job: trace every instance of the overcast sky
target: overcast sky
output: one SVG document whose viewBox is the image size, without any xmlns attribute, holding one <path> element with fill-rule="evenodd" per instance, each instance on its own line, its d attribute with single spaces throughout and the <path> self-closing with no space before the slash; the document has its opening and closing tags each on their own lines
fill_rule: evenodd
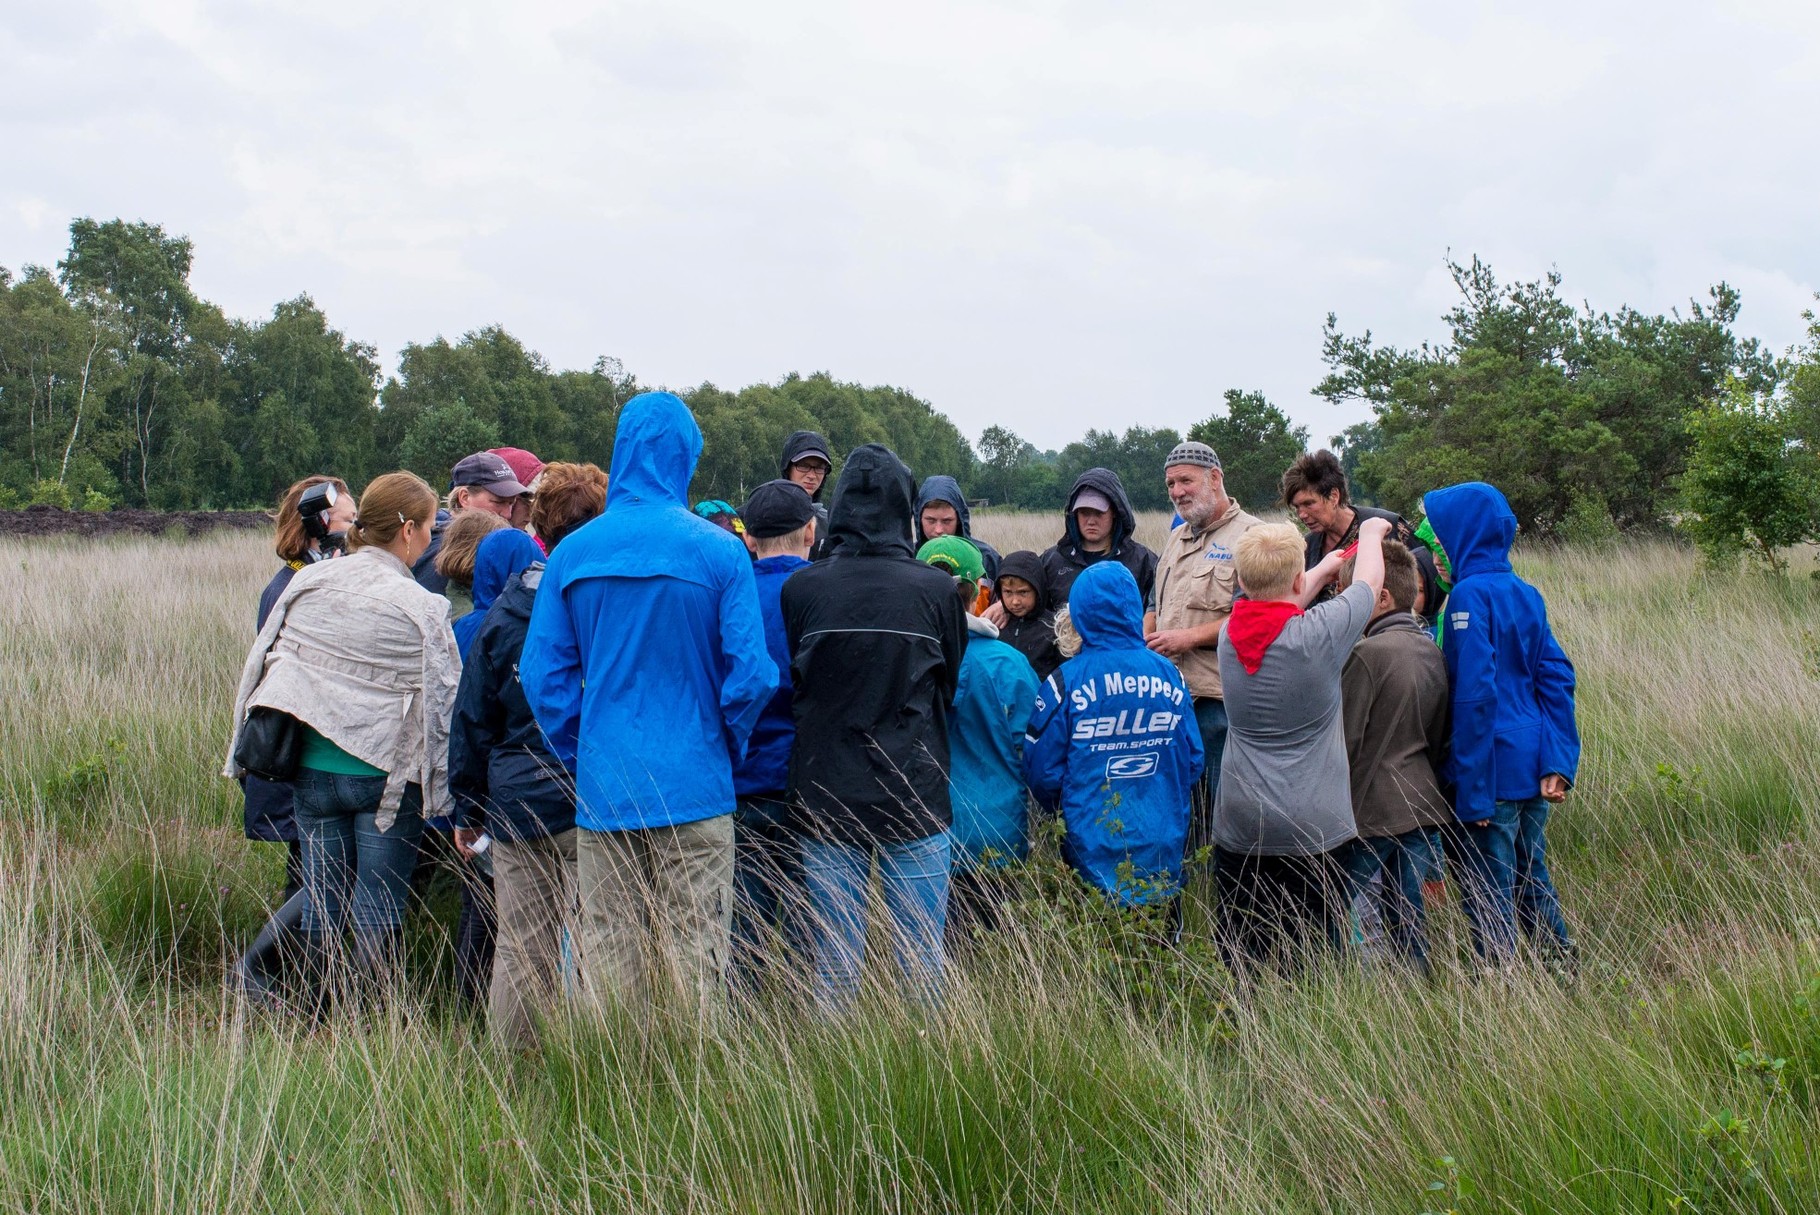
<svg viewBox="0 0 1820 1215">
<path fill-rule="evenodd" d="M 1321 441 L 1360 417 L 1313 399 L 1324 314 L 1401 345 L 1438 337 L 1452 294 L 1442 257 L 1484 255 L 1507 282 L 1559 268 L 1570 300 L 1667 311 L 1724 278 L 1743 290 L 1741 329 L 1782 349 L 1797 339 L 1819 278 L 1820 5 L 1789 3 L 1300 4 L 1038 2 L 895 5 L 677 0 L 636 4 L 61 0 L 8 6 L 0 32 L 0 264 L 55 263 L 74 215 L 152 220 L 195 241 L 194 288 L 238 317 L 307 291 L 346 334 L 376 344 L 389 372 L 402 345 L 499 323 L 561 369 L 613 354 L 646 384 L 742 386 L 797 370 L 913 389 L 974 436 L 994 422 L 1056 447 L 1092 426 L 1187 425 L 1211 412 L 1225 388 L 1262 389 Z"/>
</svg>

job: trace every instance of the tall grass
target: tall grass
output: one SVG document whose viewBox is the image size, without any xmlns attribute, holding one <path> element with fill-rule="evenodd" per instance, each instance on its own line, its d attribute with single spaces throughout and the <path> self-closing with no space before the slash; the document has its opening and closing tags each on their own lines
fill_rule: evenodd
<svg viewBox="0 0 1820 1215">
<path fill-rule="evenodd" d="M 1587 960 L 1572 983 L 1536 971 L 1485 979 L 1455 964 L 1430 985 L 1344 966 L 1237 994 L 1199 950 L 1171 960 L 1135 948 L 1082 900 L 1032 898 L 1015 931 L 982 947 L 939 1015 L 922 1016 L 875 990 L 850 1021 L 816 1024 L 784 1002 L 741 1011 L 711 1027 L 652 1017 L 570 1014 L 535 1056 L 500 1055 L 431 989 L 380 1018 L 336 1018 L 316 1030 L 253 1015 L 222 993 L 222 969 L 277 885 L 277 857 L 240 839 L 236 791 L 217 777 L 231 692 L 271 557 L 254 537 L 185 542 L 0 542 L 0 645 L 0 1208 L 11 1210 L 1220 1211 L 1820 1211 L 1820 649 L 1816 585 L 1705 578 L 1681 549 L 1530 553 L 1524 560 L 1578 669 L 1587 754 L 1579 788 L 1555 820 L 1556 872 Z M 984 516 L 978 530 L 1006 550 L 1052 542 L 1053 520 Z M 1465 961 L 1464 929 L 1452 906 L 1437 916 L 1437 953 Z"/>
</svg>

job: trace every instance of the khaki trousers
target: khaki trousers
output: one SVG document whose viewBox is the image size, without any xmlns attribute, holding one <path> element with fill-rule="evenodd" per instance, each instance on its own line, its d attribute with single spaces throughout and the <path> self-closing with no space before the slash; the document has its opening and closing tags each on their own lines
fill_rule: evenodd
<svg viewBox="0 0 1820 1215">
<path fill-rule="evenodd" d="M 674 996 L 707 1012 L 722 1003 L 731 932 L 734 823 L 731 813 L 679 826 L 612 832 L 580 831 L 577 851 L 581 904 L 581 969 L 585 989 L 594 1001 L 618 1001 L 634 1008 L 650 999 Z M 654 976 L 662 990 L 653 993 Z"/>
<path fill-rule="evenodd" d="M 553 1008 L 560 986 L 562 931 L 573 924 L 576 901 L 576 828 L 554 836 L 514 842 L 499 840 L 494 844 L 494 888 L 497 911 L 497 942 L 489 993 L 489 1027 L 497 1042 L 514 1047 L 535 1045 L 536 1018 Z"/>
</svg>

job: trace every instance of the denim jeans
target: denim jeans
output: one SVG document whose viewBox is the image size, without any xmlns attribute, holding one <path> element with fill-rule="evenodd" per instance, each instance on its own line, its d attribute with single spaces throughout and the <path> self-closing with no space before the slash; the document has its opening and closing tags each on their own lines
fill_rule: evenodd
<svg viewBox="0 0 1820 1215">
<path fill-rule="evenodd" d="M 1461 824 L 1465 904 L 1478 954 L 1490 962 L 1506 962 L 1514 959 L 1519 930 L 1544 952 L 1569 959 L 1575 951 L 1546 862 L 1545 831 L 1551 804 L 1540 797 L 1521 801 L 1497 801 L 1493 818 L 1482 824 Z"/>
<path fill-rule="evenodd" d="M 1419 828 L 1400 835 L 1356 839 L 1344 860 L 1353 899 L 1366 892 L 1371 898 L 1383 930 L 1398 953 L 1421 970 L 1427 970 L 1427 939 L 1422 884 L 1433 858 L 1428 830 Z M 1381 875 L 1380 881 L 1373 887 L 1371 878 Z"/>
<path fill-rule="evenodd" d="M 1211 697 L 1198 697 L 1193 700 L 1194 712 L 1204 749 L 1205 769 L 1202 777 L 1193 789 L 1191 826 L 1186 848 L 1190 857 L 1201 848 L 1212 844 L 1213 809 L 1218 792 L 1222 765 L 1224 744 L 1228 729 L 1228 719 L 1223 700 Z"/>
<path fill-rule="evenodd" d="M 734 908 L 731 976 L 737 990 L 756 992 L 763 975 L 790 976 L 810 957 L 811 947 L 800 838 L 786 820 L 787 805 L 778 799 L 739 797 L 735 812 Z"/>
<path fill-rule="evenodd" d="M 294 813 L 302 845 L 304 882 L 307 899 L 302 926 L 305 933 L 336 934 L 351 926 L 358 934 L 400 927 L 423 828 L 420 787 L 409 785 L 390 831 L 380 832 L 375 823 L 386 780 L 384 776 L 354 776 L 300 768 L 295 780 Z"/>
<path fill-rule="evenodd" d="M 803 838 L 802 857 L 812 919 L 817 1004 L 827 1013 L 845 1012 L 858 997 L 867 933 L 867 908 L 872 862 L 878 860 L 895 959 L 908 987 L 927 1005 L 940 1003 L 944 966 L 944 935 L 951 857 L 951 839 L 946 832 L 908 842 L 860 846 Z"/>
</svg>

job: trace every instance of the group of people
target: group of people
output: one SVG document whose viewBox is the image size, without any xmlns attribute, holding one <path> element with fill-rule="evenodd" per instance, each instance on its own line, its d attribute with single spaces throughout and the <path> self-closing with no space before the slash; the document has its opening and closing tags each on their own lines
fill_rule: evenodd
<svg viewBox="0 0 1820 1215">
<path fill-rule="evenodd" d="M 1479 954 L 1493 965 L 1515 961 L 1521 935 L 1569 962 L 1573 948 L 1547 868 L 1544 826 L 1578 768 L 1572 668 L 1551 634 L 1540 595 L 1511 571 L 1515 518 L 1495 487 L 1473 482 L 1429 493 L 1421 526 L 1351 501 L 1341 466 L 1328 451 L 1302 456 L 1282 477 L 1283 502 L 1307 527 L 1262 522 L 1225 494 L 1221 457 L 1204 443 L 1180 443 L 1158 471 L 1179 516 L 1160 555 L 1141 543 L 1126 490 L 1112 471 L 1091 468 L 1070 489 L 1062 537 L 1046 551 L 1002 554 L 973 535 L 969 504 L 951 476 L 921 481 L 885 446 L 859 445 L 839 467 L 822 435 L 790 435 L 778 471 L 741 503 L 687 501 L 703 437 L 679 397 L 646 392 L 622 409 L 609 473 L 508 448 L 474 454 L 455 465 L 446 499 L 410 472 L 381 475 L 358 498 L 331 477 L 301 481 L 279 506 L 279 557 L 238 690 L 227 774 L 246 781 L 248 835 L 291 843 L 287 898 L 236 971 L 250 993 L 299 992 L 316 1009 L 336 991 L 395 979 L 413 878 L 444 864 L 462 875 L 458 970 L 501 1040 L 525 1045 L 563 991 L 638 1006 L 657 999 L 714 1007 L 728 994 L 802 981 L 825 1013 L 850 1008 L 861 988 L 875 869 L 895 968 L 913 999 L 939 1003 L 949 957 L 1006 925 L 1002 871 L 1029 858 L 1033 815 L 1060 818 L 1062 856 L 1088 886 L 1118 904 L 1179 903 L 1189 866 L 1211 862 L 1214 936 L 1233 971 L 1296 967 L 1312 952 L 1349 947 L 1368 925 L 1410 966 L 1428 967 L 1424 907 L 1442 873 L 1458 878 Z"/>
</svg>

